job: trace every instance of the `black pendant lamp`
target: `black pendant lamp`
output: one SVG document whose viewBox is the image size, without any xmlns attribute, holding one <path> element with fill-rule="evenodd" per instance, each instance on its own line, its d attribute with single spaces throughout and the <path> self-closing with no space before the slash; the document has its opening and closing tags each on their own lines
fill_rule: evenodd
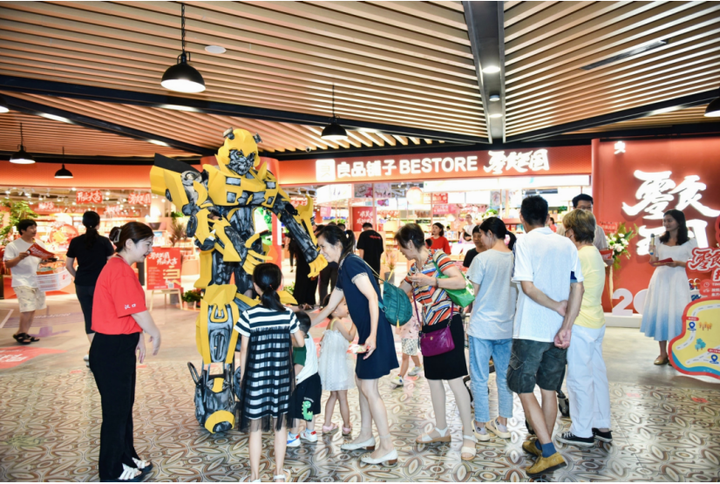
<svg viewBox="0 0 720 484">
<path fill-rule="evenodd" d="M 335 114 L 334 103 L 334 83 L 332 89 L 332 112 L 333 116 L 331 124 L 324 128 L 320 138 L 332 141 L 337 141 L 346 140 L 348 137 L 347 131 L 338 123 L 337 118 Z"/>
<path fill-rule="evenodd" d="M 64 163 L 63 163 L 62 168 L 55 173 L 54 178 L 63 179 L 68 179 L 73 178 L 73 174 L 68 170 L 65 167 Z M 64 151 L 64 146 L 62 150 L 63 156 L 63 162 L 65 158 Z"/>
<path fill-rule="evenodd" d="M 205 83 L 201 74 L 189 64 L 190 60 L 190 53 L 185 51 L 185 5 L 181 3 L 181 28 L 182 52 L 177 59 L 177 64 L 172 66 L 166 70 L 162 78 L 161 85 L 166 89 L 178 92 L 189 93 L 197 93 L 205 90 Z"/>
<path fill-rule="evenodd" d="M 23 136 L 22 123 L 20 123 L 21 141 L 20 147 L 19 151 L 11 155 L 9 162 L 17 164 L 34 164 L 35 161 L 30 154 L 25 151 L 23 143 L 24 141 Z"/>
<path fill-rule="evenodd" d="M 704 114 L 705 117 L 720 117 L 720 97 L 715 99 L 708 105 Z"/>
</svg>

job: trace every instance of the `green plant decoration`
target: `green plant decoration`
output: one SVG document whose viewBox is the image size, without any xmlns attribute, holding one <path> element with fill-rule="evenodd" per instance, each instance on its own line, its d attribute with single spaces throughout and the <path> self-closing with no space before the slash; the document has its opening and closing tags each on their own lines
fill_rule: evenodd
<svg viewBox="0 0 720 484">
<path fill-rule="evenodd" d="M 5 245 L 9 242 L 8 239 L 12 231 L 20 220 L 27 219 L 36 219 L 39 215 L 35 212 L 32 209 L 25 200 L 13 201 L 2 201 L 2 205 L 9 208 L 9 225 L 5 226 L 0 226 L 0 244 Z M 0 221 L 2 221 L 3 217 L 0 217 Z"/>
<path fill-rule="evenodd" d="M 612 251 L 614 271 L 620 269 L 620 260 L 623 255 L 628 259 L 632 257 L 628 250 L 629 242 L 637 234 L 637 228 L 635 225 L 634 230 L 628 230 L 624 222 L 618 225 L 618 230 L 614 233 L 606 235 L 608 246 Z"/>
</svg>

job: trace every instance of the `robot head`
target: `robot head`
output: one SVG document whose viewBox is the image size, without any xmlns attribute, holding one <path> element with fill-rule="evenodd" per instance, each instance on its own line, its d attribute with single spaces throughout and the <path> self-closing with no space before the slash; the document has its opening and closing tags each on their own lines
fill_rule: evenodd
<svg viewBox="0 0 720 484">
<path fill-rule="evenodd" d="M 225 141 L 222 147 L 220 147 L 216 156 L 221 170 L 227 173 L 236 174 L 242 176 L 248 173 L 260 160 L 259 154 L 256 142 L 259 137 L 251 135 L 249 132 L 243 129 L 235 129 L 231 128 L 224 133 Z"/>
</svg>

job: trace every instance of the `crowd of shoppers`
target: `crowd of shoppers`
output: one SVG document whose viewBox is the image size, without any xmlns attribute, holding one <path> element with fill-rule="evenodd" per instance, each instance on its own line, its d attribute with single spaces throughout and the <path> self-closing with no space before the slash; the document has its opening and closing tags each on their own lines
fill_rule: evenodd
<svg viewBox="0 0 720 484">
<path fill-rule="evenodd" d="M 524 198 L 519 215 L 526 234 L 517 240 L 500 218 L 492 217 L 470 228 L 475 248 L 463 262 L 475 296 L 468 327 L 469 365 L 466 359 L 462 307 L 456 304 L 449 291 L 465 289 L 465 277 L 448 255 L 442 225 L 434 224 L 429 245 L 418 224 L 406 224 L 394 235 L 400 251 L 412 265 L 399 287 L 408 294 L 415 314 L 400 332 L 403 364 L 394 383 L 401 387 L 411 359 L 415 362 L 411 377 L 423 371 L 430 390 L 435 426 L 415 438 L 418 444 L 450 443 L 445 384 L 452 390 L 462 426 L 461 459 L 473 460 L 477 442 L 511 438 L 507 420 L 513 417 L 513 393 L 517 393 L 525 416 L 534 433 L 521 447 L 537 459 L 526 471 L 532 478 L 567 465 L 553 443 L 558 391 L 566 372 L 572 426 L 554 440 L 571 446 L 590 447 L 597 441 L 611 442 L 609 385 L 602 353 L 605 323 L 601 300 L 605 282 L 605 264 L 599 250 L 608 244 L 592 213 L 592 197 L 580 194 L 556 231 L 550 222 L 547 203 L 540 195 Z M 278 293 L 283 284 L 281 269 L 271 263 L 256 266 L 252 279 L 261 304 L 242 313 L 234 328 L 241 334 L 242 393 L 239 427 L 249 433 L 251 480 L 258 480 L 262 431 L 275 430 L 275 481 L 286 480 L 283 464 L 286 447 L 317 441 L 314 418 L 321 413 L 321 391 L 330 391 L 321 432 L 328 435 L 340 429 L 332 420 L 335 405 L 339 402 L 343 436 L 353 438 L 347 390 L 358 385 L 361 421 L 359 434 L 340 447 L 345 451 L 371 450 L 360 459 L 367 464 L 394 464 L 399 459 L 391 437 L 387 411 L 378 387 L 379 379 L 398 367 L 392 328 L 379 306 L 383 296 L 375 273 L 379 272 L 382 237 L 366 223 L 355 253 L 354 234 L 335 224 L 317 227 L 318 248 L 335 271 L 323 307 L 312 320 L 304 312 L 282 306 Z M 89 364 L 101 397 L 102 417 L 99 465 L 100 480 L 139 481 L 153 467 L 134 450 L 132 410 L 135 396 L 136 360 L 143 361 L 146 354 L 144 333 L 148 333 L 156 355 L 162 338 L 145 305 L 145 294 L 132 267 L 152 253 L 153 230 L 134 221 L 112 232 L 112 241 L 98 234 L 99 214 L 88 210 L 82 218 L 87 233 L 72 240 L 67 255 L 66 269 L 74 276 L 90 345 Z M 643 314 L 642 331 L 660 342 L 660 355 L 654 364 L 667 364 L 667 341 L 681 333 L 682 310 L 690 300 L 685 266 L 697 244 L 689 235 L 683 212 L 671 210 L 664 214 L 664 231 L 649 262 L 655 267 Z M 38 340 L 27 334 L 35 310 L 44 308 L 44 293 L 38 289 L 35 273 L 42 259 L 31 254 L 37 227 L 32 220 L 22 220 L 18 226 L 21 237 L 9 245 L 4 255 L 21 307 L 21 327 L 15 338 L 22 345 Z M 497 416 L 490 415 L 488 382 L 491 359 L 496 372 Z M 318 356 L 309 328 L 331 316 Z M 422 338 L 446 338 L 443 351 L 432 350 L 418 344 Z M 358 336 L 357 355 L 354 372 L 347 348 Z M 296 286 L 296 296 L 307 304 L 311 297 Z M 471 393 L 462 381 L 470 373 Z M 535 397 L 535 386 L 540 388 L 541 401 Z M 298 276 L 301 271 L 302 257 L 298 257 Z M 470 408 L 474 396 L 474 420 Z"/>
</svg>

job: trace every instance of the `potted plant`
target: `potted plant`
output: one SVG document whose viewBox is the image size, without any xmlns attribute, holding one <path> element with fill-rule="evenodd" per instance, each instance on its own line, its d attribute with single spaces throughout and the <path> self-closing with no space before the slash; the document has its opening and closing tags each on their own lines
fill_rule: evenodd
<svg viewBox="0 0 720 484">
<path fill-rule="evenodd" d="M 183 305 L 183 309 L 198 309 L 198 304 L 202 299 L 202 293 L 201 289 L 192 289 L 194 290 L 185 291 L 182 296 Z"/>
</svg>

